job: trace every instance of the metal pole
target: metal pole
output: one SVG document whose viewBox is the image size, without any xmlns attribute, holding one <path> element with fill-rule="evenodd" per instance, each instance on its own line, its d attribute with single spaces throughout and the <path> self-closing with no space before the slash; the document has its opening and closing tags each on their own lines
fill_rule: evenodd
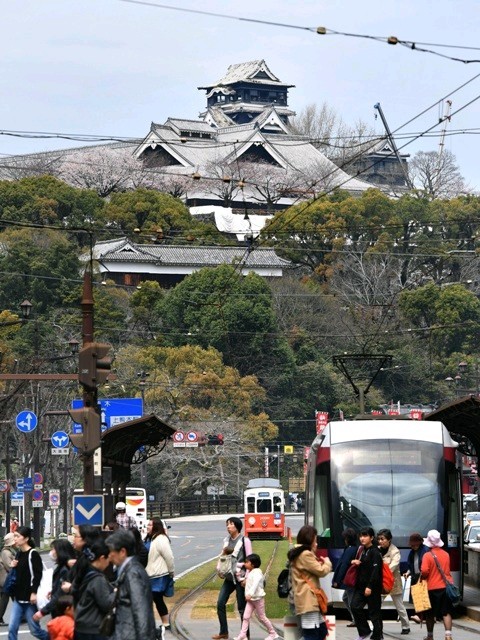
<svg viewBox="0 0 480 640">
<path fill-rule="evenodd" d="M 358 393 L 359 401 L 359 408 L 360 414 L 364 414 L 365 412 L 365 396 L 363 388 L 359 388 L 359 395 Z"/>
<path fill-rule="evenodd" d="M 94 307 L 92 278 L 93 280 L 92 265 L 90 261 L 90 270 L 87 269 L 84 274 L 82 300 L 81 299 L 82 317 L 82 328 L 83 346 L 93 342 L 94 338 Z M 83 454 L 84 480 L 84 495 L 91 495 L 95 493 L 94 480 L 94 452 Z M 84 407 L 91 407 L 99 413 L 98 402 L 97 389 L 92 391 L 84 388 L 83 395 L 83 401 Z"/>
<path fill-rule="evenodd" d="M 280 479 L 280 445 L 277 445 L 277 475 L 279 481 Z"/>
</svg>

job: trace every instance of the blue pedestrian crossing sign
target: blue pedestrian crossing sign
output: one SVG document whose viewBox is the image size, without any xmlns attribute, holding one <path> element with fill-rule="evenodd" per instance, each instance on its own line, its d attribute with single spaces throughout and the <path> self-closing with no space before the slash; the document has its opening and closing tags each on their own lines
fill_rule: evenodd
<svg viewBox="0 0 480 640">
<path fill-rule="evenodd" d="M 29 410 L 25 410 L 16 415 L 16 425 L 19 430 L 24 433 L 28 433 L 33 431 L 37 427 L 38 421 L 36 414 Z"/>
<path fill-rule="evenodd" d="M 95 526 L 102 526 L 104 521 L 104 499 L 103 495 L 73 495 L 73 524 L 76 525 L 87 524 Z"/>
</svg>

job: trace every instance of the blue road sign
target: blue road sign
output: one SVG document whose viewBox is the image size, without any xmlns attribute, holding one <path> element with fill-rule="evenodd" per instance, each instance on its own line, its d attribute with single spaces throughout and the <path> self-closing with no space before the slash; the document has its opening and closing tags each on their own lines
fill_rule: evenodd
<svg viewBox="0 0 480 640">
<path fill-rule="evenodd" d="M 34 484 L 32 476 L 28 478 L 23 478 L 23 492 L 32 492 L 34 488 Z"/>
<path fill-rule="evenodd" d="M 29 410 L 25 410 L 16 415 L 16 425 L 19 430 L 24 433 L 28 433 L 32 431 L 37 427 L 38 421 L 36 414 Z"/>
<path fill-rule="evenodd" d="M 117 398 L 115 399 L 102 399 L 99 401 L 101 413 L 102 432 L 121 423 L 140 418 L 143 416 L 143 402 L 141 398 Z M 72 408 L 77 409 L 83 407 L 83 402 L 80 398 L 72 401 Z M 75 434 L 82 433 L 82 427 L 74 422 L 72 432 Z"/>
<path fill-rule="evenodd" d="M 51 437 L 51 441 L 53 446 L 57 448 L 64 448 L 68 446 L 69 444 L 69 438 L 66 432 L 62 431 L 56 431 Z"/>
<path fill-rule="evenodd" d="M 104 519 L 104 499 L 103 495 L 73 495 L 73 524 L 76 525 L 87 524 L 95 526 L 103 525 Z"/>
</svg>

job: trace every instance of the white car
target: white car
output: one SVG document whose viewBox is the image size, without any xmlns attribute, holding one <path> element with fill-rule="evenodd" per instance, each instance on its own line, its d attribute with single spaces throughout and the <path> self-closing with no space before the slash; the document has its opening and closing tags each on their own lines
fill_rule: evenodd
<svg viewBox="0 0 480 640">
<path fill-rule="evenodd" d="M 480 545 L 480 520 L 476 520 L 471 522 L 467 524 L 464 530 L 464 543 L 470 545 Z"/>
</svg>

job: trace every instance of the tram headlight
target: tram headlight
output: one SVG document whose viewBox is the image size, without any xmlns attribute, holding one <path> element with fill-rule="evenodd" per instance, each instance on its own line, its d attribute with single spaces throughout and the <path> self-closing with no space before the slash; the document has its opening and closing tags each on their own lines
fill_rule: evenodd
<svg viewBox="0 0 480 640">
<path fill-rule="evenodd" d="M 248 521 L 249 525 L 253 526 L 255 523 L 255 517 L 251 516 L 248 519 Z"/>
</svg>

